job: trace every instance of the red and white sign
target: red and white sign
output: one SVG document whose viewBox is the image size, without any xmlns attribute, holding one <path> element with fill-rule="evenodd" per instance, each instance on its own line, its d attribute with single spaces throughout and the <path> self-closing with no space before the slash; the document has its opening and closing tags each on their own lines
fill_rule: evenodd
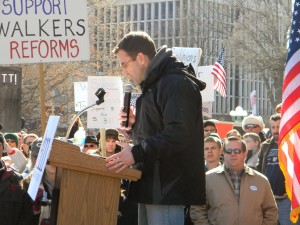
<svg viewBox="0 0 300 225">
<path fill-rule="evenodd" d="M 89 38 L 87 14 L 87 5 L 86 0 L 24 0 L 20 1 L 14 0 L 0 0 L 0 49 L 1 55 L 0 60 L 0 64 L 12 64 L 27 63 L 50 62 L 89 60 Z"/>
</svg>

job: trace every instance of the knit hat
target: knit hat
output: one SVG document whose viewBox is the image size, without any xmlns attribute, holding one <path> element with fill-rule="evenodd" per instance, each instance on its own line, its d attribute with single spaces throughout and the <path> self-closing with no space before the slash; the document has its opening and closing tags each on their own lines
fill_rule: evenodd
<svg viewBox="0 0 300 225">
<path fill-rule="evenodd" d="M 245 126 L 251 124 L 259 125 L 261 129 L 261 131 L 264 127 L 264 123 L 262 117 L 258 116 L 255 116 L 252 114 L 250 115 L 249 116 L 244 118 L 242 122 L 242 126 L 243 130 L 245 130 Z"/>
<path fill-rule="evenodd" d="M 118 139 L 119 134 L 118 130 L 114 129 L 107 129 L 106 132 L 106 139 L 108 138 L 112 138 L 119 141 L 119 137 Z M 98 132 L 96 136 L 98 141 L 99 139 L 100 141 L 100 132 Z"/>
<path fill-rule="evenodd" d="M 33 142 L 31 143 L 30 148 L 31 152 L 31 156 L 37 157 L 39 153 L 42 142 L 42 140 L 43 139 L 39 138 L 37 139 Z"/>
<path fill-rule="evenodd" d="M 4 136 L 5 139 L 11 139 L 15 141 L 17 146 L 18 146 L 18 138 L 17 134 L 13 133 L 5 133 Z"/>
<path fill-rule="evenodd" d="M 85 140 L 85 144 L 88 143 L 96 143 L 98 146 L 99 142 L 97 140 L 95 136 L 86 136 Z"/>
</svg>

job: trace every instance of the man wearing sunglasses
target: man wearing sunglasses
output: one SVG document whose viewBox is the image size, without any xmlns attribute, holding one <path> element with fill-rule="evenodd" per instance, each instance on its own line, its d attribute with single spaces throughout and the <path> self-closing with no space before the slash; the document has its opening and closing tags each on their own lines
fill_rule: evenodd
<svg viewBox="0 0 300 225">
<path fill-rule="evenodd" d="M 196 206 L 192 206 L 191 211 L 191 217 L 195 225 L 209 224 L 214 225 L 269 225 L 277 225 L 278 214 L 276 204 L 267 178 L 258 172 L 250 168 L 243 163 L 247 155 L 245 142 L 237 137 L 230 137 L 225 140 L 224 151 L 224 165 L 218 167 L 207 172 L 206 177 L 207 203 L 207 208 Z"/>
<path fill-rule="evenodd" d="M 247 133 L 254 133 L 258 134 L 261 140 L 261 142 L 264 142 L 266 139 L 264 132 L 263 134 L 264 123 L 261 117 L 259 116 L 255 116 L 251 114 L 247 117 L 244 118 L 242 122 L 242 127 L 246 134 Z"/>
</svg>

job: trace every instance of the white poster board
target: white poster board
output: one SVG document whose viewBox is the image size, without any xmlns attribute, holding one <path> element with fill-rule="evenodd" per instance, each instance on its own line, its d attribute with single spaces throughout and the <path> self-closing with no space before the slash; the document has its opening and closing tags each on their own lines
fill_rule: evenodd
<svg viewBox="0 0 300 225">
<path fill-rule="evenodd" d="M 14 1 L 0 0 L 0 47 L 1 51 L 0 64 L 12 64 L 27 63 L 50 62 L 89 60 L 89 42 L 87 2 L 86 0 L 36 1 L 31 0 L 25 1 Z"/>
<path fill-rule="evenodd" d="M 118 121 L 120 108 L 123 102 L 123 92 L 122 81 L 120 77 L 112 76 L 88 76 L 88 104 L 90 105 L 98 100 L 96 96 L 95 97 L 95 92 L 100 88 L 104 89 L 106 93 L 104 97 L 104 103 L 98 106 L 94 107 L 88 111 L 87 126 L 89 128 L 98 128 L 96 129 L 105 128 L 116 128 L 120 127 L 120 122 Z"/>
<path fill-rule="evenodd" d="M 75 111 L 78 112 L 87 107 L 88 106 L 87 102 L 88 98 L 88 82 L 74 82 L 74 95 Z"/>
<path fill-rule="evenodd" d="M 206 83 L 206 87 L 202 92 L 201 90 L 202 100 L 204 102 L 213 102 L 215 97 L 214 92 L 214 77 L 211 73 L 213 69 L 213 68 L 212 64 L 211 66 L 204 66 L 198 67 L 197 78 L 202 81 Z"/>
<path fill-rule="evenodd" d="M 187 65 L 191 63 L 194 69 L 196 74 L 197 74 L 198 66 L 202 52 L 203 51 L 199 48 L 191 48 L 177 47 L 173 47 L 172 50 L 176 57 L 185 64 Z"/>
<path fill-rule="evenodd" d="M 32 177 L 30 183 L 28 190 L 28 193 L 32 199 L 33 200 L 35 200 L 38 190 L 39 186 L 41 182 L 44 171 L 51 149 L 53 141 L 60 117 L 58 116 L 50 116 L 47 125 L 44 136 L 42 140 L 41 146 L 39 152 Z"/>
<path fill-rule="evenodd" d="M 202 115 L 208 117 L 208 118 L 212 118 L 212 112 L 213 102 L 202 102 Z"/>
</svg>

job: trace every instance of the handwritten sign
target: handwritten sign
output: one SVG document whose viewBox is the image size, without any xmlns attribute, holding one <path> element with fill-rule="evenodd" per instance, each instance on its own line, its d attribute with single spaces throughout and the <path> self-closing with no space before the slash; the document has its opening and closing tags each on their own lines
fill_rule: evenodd
<svg viewBox="0 0 300 225">
<path fill-rule="evenodd" d="M 215 100 L 214 97 L 214 77 L 211 73 L 213 69 L 213 66 L 200 66 L 202 67 L 198 67 L 198 71 L 196 75 L 198 79 L 206 83 L 206 87 L 202 92 L 201 90 L 202 100 L 204 102 L 212 102 Z"/>
<path fill-rule="evenodd" d="M 41 145 L 37 159 L 34 169 L 34 170 L 28 190 L 28 193 L 32 199 L 33 200 L 35 200 L 38 190 L 46 165 L 51 149 L 54 137 L 60 117 L 58 116 L 50 116 L 47 125 L 43 139 Z"/>
<path fill-rule="evenodd" d="M 190 64 L 192 65 L 194 69 L 196 74 L 197 74 L 198 66 L 202 52 L 203 51 L 199 48 L 191 48 L 177 47 L 173 47 L 172 49 L 177 58 L 185 64 L 187 65 Z"/>
<path fill-rule="evenodd" d="M 63 0 L 59 1 L 51 0 L 43 0 L 35 1 L 31 0 L 21 1 L 16 1 L 0 0 L 0 47 L 1 51 L 0 64 L 32 63 L 43 62 L 55 62 L 68 61 L 89 60 L 89 40 L 87 14 L 87 5 L 86 0 Z"/>
<path fill-rule="evenodd" d="M 88 103 L 89 105 L 96 102 L 98 100 L 94 93 L 101 87 L 106 91 L 104 98 L 105 102 L 98 106 L 94 107 L 88 111 L 87 126 L 89 128 L 116 128 L 120 127 L 119 120 L 118 122 L 120 108 L 123 101 L 123 94 L 122 81 L 120 77 L 110 76 L 88 76 Z"/>
<path fill-rule="evenodd" d="M 87 102 L 88 96 L 88 82 L 74 82 L 74 95 L 75 111 L 78 112 L 87 107 L 88 106 Z"/>
</svg>

